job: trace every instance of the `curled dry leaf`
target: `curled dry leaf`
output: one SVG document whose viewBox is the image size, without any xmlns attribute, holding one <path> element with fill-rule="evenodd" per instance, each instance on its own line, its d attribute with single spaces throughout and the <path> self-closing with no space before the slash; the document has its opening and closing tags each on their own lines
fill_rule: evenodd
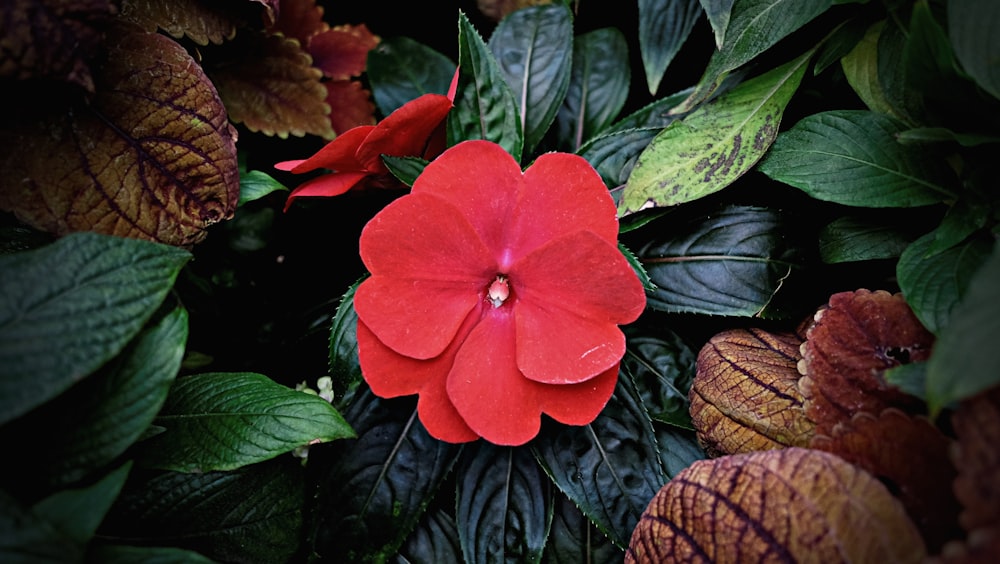
<svg viewBox="0 0 1000 564">
<path fill-rule="evenodd" d="M 797 386 L 800 376 L 796 367 L 799 357 L 800 338 L 793 334 L 777 334 L 755 329 L 735 329 L 715 335 L 699 352 L 696 373 L 690 391 L 690 413 L 699 440 L 708 455 L 715 456 L 794 446 L 807 446 L 813 434 L 814 425 L 805 415 L 802 397 Z"/>
<path fill-rule="evenodd" d="M 899 497 L 911 518 L 919 529 L 930 551 L 937 552 L 946 542 L 960 537 L 962 532 L 958 523 L 959 503 L 948 486 L 955 479 L 956 471 L 948 455 L 953 442 L 924 416 L 912 416 L 894 408 L 889 408 L 877 415 L 864 412 L 854 415 L 852 419 L 836 424 L 830 436 L 816 434 L 810 446 L 833 453 L 866 470 L 888 485 L 895 495 Z"/>
<path fill-rule="evenodd" d="M 175 0 L 168 2 L 160 0 L 123 0 L 121 7 L 121 18 L 138 25 L 144 30 L 151 33 L 160 30 L 177 39 L 185 37 L 199 45 L 220 44 L 236 35 L 238 20 L 234 18 L 234 13 L 231 6 L 224 6 L 218 3 L 199 0 Z"/>
<path fill-rule="evenodd" d="M 625 558 L 625 563 L 718 562 L 889 562 L 896 563 L 919 562 L 927 555 L 921 537 L 898 500 L 872 475 L 832 454 L 817 450 L 794 447 L 736 455 L 698 461 L 681 471 L 655 495 L 634 529 Z"/>
<path fill-rule="evenodd" d="M 177 246 L 189 246 L 201 241 L 208 226 L 232 216 L 238 200 L 239 184 L 235 133 L 213 86 L 190 55 L 172 39 L 156 34 L 121 30 L 107 37 L 108 56 L 97 79 L 97 93 L 90 104 L 23 120 L 0 134 L 0 166 L 6 173 L 0 177 L 0 207 L 36 228 L 59 235 L 83 230 L 156 241 Z"/>
<path fill-rule="evenodd" d="M 829 435 L 837 423 L 848 420 L 857 412 L 880 413 L 884 408 L 897 407 L 909 413 L 920 413 L 926 411 L 923 402 L 884 381 L 883 374 L 886 370 L 907 363 L 924 361 L 928 358 L 935 338 L 918 320 L 900 294 L 861 289 L 854 292 L 843 292 L 832 295 L 827 305 L 818 310 L 807 332 L 807 339 L 802 346 L 802 357 L 798 366 L 802 377 L 799 384 L 804 397 L 806 414 L 816 425 L 816 434 Z"/>
</svg>

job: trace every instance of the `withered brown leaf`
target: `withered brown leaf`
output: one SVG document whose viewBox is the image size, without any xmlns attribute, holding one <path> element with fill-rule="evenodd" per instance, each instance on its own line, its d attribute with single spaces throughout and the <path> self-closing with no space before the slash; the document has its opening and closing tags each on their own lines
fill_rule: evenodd
<svg viewBox="0 0 1000 564">
<path fill-rule="evenodd" d="M 207 226 L 232 216 L 238 200 L 239 182 L 236 149 L 236 134 L 215 91 L 197 63 L 176 42 L 164 36 L 132 30 L 108 32 L 108 57 L 97 80 L 97 94 L 89 105 L 77 105 L 68 112 L 63 107 L 0 132 L 0 164 L 5 172 L 0 178 L 0 207 L 36 228 L 60 235 L 75 231 L 87 231 L 152 240 L 178 246 L 190 246 L 203 239 Z"/>
<path fill-rule="evenodd" d="M 797 369 L 801 339 L 793 334 L 771 333 L 758 329 L 735 329 L 716 334 L 701 348 L 697 360 L 697 370 L 689 393 L 691 417 L 699 440 L 709 457 L 793 446 L 808 446 L 815 425 L 805 416 L 802 397 L 797 386 L 800 376 Z"/>
<path fill-rule="evenodd" d="M 964 507 L 959 519 L 964 528 L 971 532 L 977 529 L 992 526 L 1000 533 L 1000 385 L 989 389 L 961 402 L 952 416 L 952 424 L 958 441 L 952 453 L 953 461 L 958 471 L 954 486 L 955 493 Z"/>
<path fill-rule="evenodd" d="M 863 470 L 828 452 L 794 447 L 735 455 L 697 461 L 682 471 L 658 491 L 645 510 L 633 532 L 625 558 L 626 564 L 666 564 L 676 562 L 890 562 L 895 563 L 920 562 L 926 554 L 922 539 L 900 503 L 878 480 Z"/>
</svg>

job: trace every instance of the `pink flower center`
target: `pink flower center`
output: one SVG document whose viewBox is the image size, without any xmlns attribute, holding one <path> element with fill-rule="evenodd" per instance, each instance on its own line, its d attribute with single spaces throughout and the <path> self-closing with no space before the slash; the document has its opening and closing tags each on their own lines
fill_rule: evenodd
<svg viewBox="0 0 1000 564">
<path fill-rule="evenodd" d="M 496 308 L 503 304 L 505 300 L 509 297 L 510 290 L 507 278 L 503 274 L 498 274 L 495 280 L 492 282 L 487 291 L 487 298 L 495 309 Z"/>
</svg>

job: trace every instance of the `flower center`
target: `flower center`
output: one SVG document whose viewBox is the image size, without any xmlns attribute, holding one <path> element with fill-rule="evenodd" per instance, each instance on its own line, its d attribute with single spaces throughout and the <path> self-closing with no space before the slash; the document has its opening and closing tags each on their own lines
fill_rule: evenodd
<svg viewBox="0 0 1000 564">
<path fill-rule="evenodd" d="M 495 280 L 492 282 L 487 291 L 487 298 L 493 306 L 495 308 L 499 307 L 509 296 L 510 292 L 509 285 L 506 276 L 498 274 Z"/>
</svg>

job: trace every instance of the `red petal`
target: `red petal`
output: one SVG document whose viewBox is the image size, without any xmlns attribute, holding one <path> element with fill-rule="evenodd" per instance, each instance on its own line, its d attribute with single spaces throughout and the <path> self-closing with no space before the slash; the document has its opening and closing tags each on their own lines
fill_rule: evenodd
<svg viewBox="0 0 1000 564">
<path fill-rule="evenodd" d="M 517 363 L 526 378 L 545 384 L 572 384 L 584 382 L 618 364 L 625 351 L 625 338 L 620 329 L 613 323 L 592 321 L 578 316 L 564 309 L 547 309 L 523 302 L 515 304 L 517 334 Z"/>
<path fill-rule="evenodd" d="M 445 96 L 437 94 L 425 94 L 401 106 L 380 122 L 357 151 L 357 159 L 373 170 L 377 169 L 387 171 L 380 155 L 403 156 L 415 156 L 424 157 L 428 143 L 436 129 L 442 123 L 453 106 L 451 101 Z"/>
<path fill-rule="evenodd" d="M 349 171 L 356 171 L 373 172 L 366 170 L 356 156 L 357 149 L 375 126 L 360 126 L 347 131 L 330 142 L 313 155 L 290 170 L 293 173 L 304 173 L 323 168 L 342 172 Z"/>
<path fill-rule="evenodd" d="M 288 210 L 292 202 L 299 197 L 318 196 L 328 197 L 341 195 L 357 185 L 369 175 L 364 172 L 344 172 L 327 174 L 308 181 L 300 185 L 289 194 L 284 207 L 284 211 Z"/>
<path fill-rule="evenodd" d="M 306 161 L 303 159 L 284 161 L 275 164 L 274 167 L 279 170 L 286 171 L 290 171 L 300 164 Z"/>
<path fill-rule="evenodd" d="M 446 377 L 452 366 L 457 345 L 451 347 L 438 357 L 430 360 L 417 360 L 397 354 L 380 342 L 364 323 L 359 321 L 357 327 L 358 352 L 363 374 L 373 392 L 379 397 L 388 398 L 418 394 L 418 415 L 426 430 L 437 439 L 454 443 L 465 442 L 477 439 L 478 435 L 471 430 L 458 413 L 448 398 L 445 388 Z"/>
</svg>

